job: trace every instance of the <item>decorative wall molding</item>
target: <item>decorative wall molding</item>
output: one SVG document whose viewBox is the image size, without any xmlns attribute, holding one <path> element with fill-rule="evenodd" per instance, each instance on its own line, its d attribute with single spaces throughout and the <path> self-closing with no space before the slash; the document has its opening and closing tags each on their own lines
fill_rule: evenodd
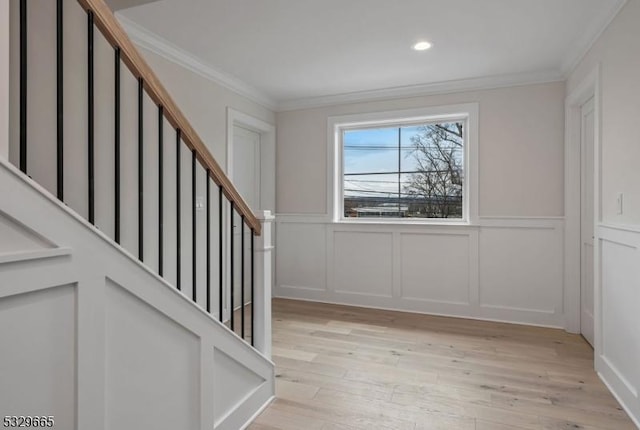
<svg viewBox="0 0 640 430">
<path fill-rule="evenodd" d="M 440 230 L 449 228 L 456 229 L 476 229 L 481 227 L 534 228 L 553 228 L 557 227 L 558 223 L 564 223 L 564 216 L 478 216 L 478 222 L 474 224 L 455 223 L 419 222 L 398 222 L 382 220 L 378 223 L 374 221 L 354 222 L 349 221 L 341 222 L 333 222 L 329 214 L 279 213 L 276 216 L 276 223 L 300 223 L 323 224 L 331 224 L 335 226 L 347 225 L 348 226 L 370 226 L 374 225 L 383 228 L 388 227 L 412 229 L 424 229 L 435 228 Z"/>
<path fill-rule="evenodd" d="M 26 261 L 47 259 L 70 256 L 71 252 L 71 248 L 55 248 L 53 249 L 36 250 L 28 251 L 23 251 L 12 253 L 6 253 L 0 254 L 0 265 L 7 263 L 11 263 L 20 261 L 22 262 Z"/>
<path fill-rule="evenodd" d="M 223 72 L 170 42 L 155 33 L 127 18 L 120 13 L 116 13 L 116 16 L 129 36 L 137 45 L 208 79 L 259 104 L 272 110 L 276 110 L 278 104 L 266 94 L 235 77 Z"/>
<path fill-rule="evenodd" d="M 484 90 L 526 85 L 541 84 L 566 80 L 561 72 L 556 70 L 546 70 L 537 72 L 490 76 L 406 86 L 323 96 L 284 101 L 277 104 L 277 111 L 287 111 L 361 102 L 368 102 L 401 98 L 415 97 L 459 92 Z"/>
<path fill-rule="evenodd" d="M 316 223 L 314 224 L 331 223 L 331 217 L 327 214 L 317 213 L 276 213 L 276 224 L 283 223 Z"/>
<path fill-rule="evenodd" d="M 274 292 L 276 296 L 307 300 L 422 313 L 558 327 L 563 327 L 562 292 L 563 217 L 481 217 L 477 225 L 429 225 L 422 224 L 329 222 L 327 215 L 279 214 L 277 220 L 276 286 Z"/>
<path fill-rule="evenodd" d="M 595 292 L 596 312 L 596 333 L 599 338 L 595 353 L 595 368 L 601 378 L 635 423 L 640 429 L 640 368 L 636 365 L 640 359 L 640 335 L 637 329 L 640 324 L 640 316 L 637 311 L 637 305 L 640 301 L 640 225 L 604 224 L 600 223 L 596 232 L 600 250 L 597 265 L 601 277 Z"/>
<path fill-rule="evenodd" d="M 12 257 L 0 261 L 0 339 L 3 344 L 12 344 L 12 339 L 36 339 L 27 352 L 22 348 L 3 351 L 2 362 L 11 372 L 0 375 L 0 386 L 28 386 L 29 390 L 0 391 L 0 403 L 14 410 L 26 410 L 35 401 L 56 417 L 56 424 L 64 428 L 88 428 L 103 430 L 109 426 L 144 428 L 207 428 L 225 430 L 245 428 L 250 420 L 274 395 L 274 364 L 187 297 L 153 272 L 12 165 L 0 160 L 0 195 L 18 194 L 21 198 L 0 200 L 0 217 L 21 220 L 14 228 L 27 228 L 53 243 L 63 243 L 66 247 L 19 253 L 6 252 Z M 52 373 L 50 358 L 58 356 Z M 220 360 L 219 350 L 226 354 L 227 360 Z"/>
<path fill-rule="evenodd" d="M 634 237 L 636 235 L 640 234 L 640 225 L 621 224 L 613 223 L 600 223 L 598 227 L 603 237 L 608 236 L 609 233 L 617 231 L 625 233 L 631 233 L 630 237 Z"/>
</svg>

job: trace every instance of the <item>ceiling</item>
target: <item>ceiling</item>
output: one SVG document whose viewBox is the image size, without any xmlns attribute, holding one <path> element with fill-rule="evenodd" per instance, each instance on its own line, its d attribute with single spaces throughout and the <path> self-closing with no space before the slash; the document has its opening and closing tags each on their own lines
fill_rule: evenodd
<svg viewBox="0 0 640 430">
<path fill-rule="evenodd" d="M 385 94 L 384 91 L 424 89 L 450 82 L 488 82 L 550 81 L 565 76 L 623 4 L 623 0 L 258 0 L 161 0 L 121 10 L 118 15 L 135 39 L 144 40 L 147 47 L 203 70 L 269 105 L 291 106 L 306 101 L 350 94 Z M 410 47 L 419 40 L 428 40 L 434 45 L 429 51 L 417 52 Z"/>
</svg>

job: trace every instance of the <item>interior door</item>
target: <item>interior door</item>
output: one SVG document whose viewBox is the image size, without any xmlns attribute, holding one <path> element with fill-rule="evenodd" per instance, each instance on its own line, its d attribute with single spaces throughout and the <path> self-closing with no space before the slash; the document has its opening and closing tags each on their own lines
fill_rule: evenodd
<svg viewBox="0 0 640 430">
<path fill-rule="evenodd" d="M 233 129 L 233 136 L 231 152 L 231 180 L 238 191 L 253 212 L 260 208 L 260 133 L 235 125 Z M 234 217 L 233 239 L 234 243 L 234 302 L 233 306 L 237 313 L 242 303 L 241 299 L 242 285 L 242 218 L 236 213 Z M 245 278 L 244 286 L 245 294 L 245 304 L 250 303 L 250 277 L 251 271 L 250 246 L 251 236 L 250 229 L 245 225 L 244 232 L 244 250 Z M 235 328 L 239 329 L 240 321 L 236 313 Z"/>
<path fill-rule="evenodd" d="M 259 191 L 260 165 L 259 160 L 260 138 L 260 134 L 251 130 L 236 125 L 233 129 L 232 170 L 232 181 L 239 192 L 252 210 L 257 210 L 259 206 L 259 201 L 260 195 Z"/>
<path fill-rule="evenodd" d="M 581 241 L 581 332 L 585 339 L 593 346 L 594 342 L 594 231 L 595 227 L 594 216 L 594 143 L 595 129 L 594 102 L 592 98 L 581 107 Z"/>
</svg>

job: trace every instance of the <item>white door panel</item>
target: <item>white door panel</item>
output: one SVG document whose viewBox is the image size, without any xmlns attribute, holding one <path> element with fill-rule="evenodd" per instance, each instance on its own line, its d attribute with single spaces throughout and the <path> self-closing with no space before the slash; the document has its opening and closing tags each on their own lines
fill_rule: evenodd
<svg viewBox="0 0 640 430">
<path fill-rule="evenodd" d="M 260 205 L 259 197 L 260 159 L 260 135 L 253 131 L 234 125 L 233 132 L 232 176 L 231 178 L 235 186 L 243 198 L 254 212 Z"/>
<path fill-rule="evenodd" d="M 594 217 L 594 144 L 595 128 L 594 103 L 593 98 L 582 106 L 581 111 L 582 115 L 581 138 L 581 333 L 593 347 L 594 341 L 594 281 L 593 277 L 594 269 L 594 230 L 595 226 Z"/>
</svg>

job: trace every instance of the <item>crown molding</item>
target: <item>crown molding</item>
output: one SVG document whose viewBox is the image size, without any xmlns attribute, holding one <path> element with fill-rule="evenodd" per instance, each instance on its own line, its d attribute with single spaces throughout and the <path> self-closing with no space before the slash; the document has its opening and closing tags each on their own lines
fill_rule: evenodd
<svg viewBox="0 0 640 430">
<path fill-rule="evenodd" d="M 571 51 L 572 54 L 568 55 L 562 63 L 560 69 L 564 77 L 568 78 L 582 60 L 618 14 L 629 0 L 618 0 L 607 13 L 602 15 L 600 19 L 596 21 L 593 25 L 584 32 L 582 37 L 578 40 Z"/>
<path fill-rule="evenodd" d="M 321 107 L 335 105 L 452 93 L 468 91 L 474 91 L 561 81 L 566 80 L 593 45 L 629 0 L 618 0 L 615 5 L 594 24 L 576 43 L 571 55 L 567 56 L 558 70 L 547 70 L 537 72 L 499 75 L 405 86 L 278 101 L 270 97 L 263 92 L 235 77 L 221 71 L 124 16 L 120 13 L 115 14 L 133 41 L 139 46 L 200 75 L 265 107 L 278 112 Z"/>
<path fill-rule="evenodd" d="M 565 77 L 560 71 L 550 70 L 541 72 L 512 74 L 457 80 L 373 90 L 306 98 L 280 102 L 277 107 L 277 111 L 286 111 L 352 103 L 376 101 L 392 99 L 413 97 L 469 91 L 490 89 L 564 81 Z"/>
<path fill-rule="evenodd" d="M 135 44 L 216 83 L 269 109 L 276 110 L 278 106 L 277 102 L 261 91 L 249 85 L 237 78 L 221 71 L 168 41 L 160 36 L 119 13 L 115 13 L 117 18 L 129 36 Z"/>
</svg>

